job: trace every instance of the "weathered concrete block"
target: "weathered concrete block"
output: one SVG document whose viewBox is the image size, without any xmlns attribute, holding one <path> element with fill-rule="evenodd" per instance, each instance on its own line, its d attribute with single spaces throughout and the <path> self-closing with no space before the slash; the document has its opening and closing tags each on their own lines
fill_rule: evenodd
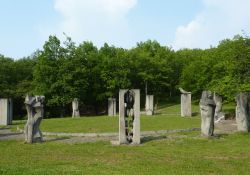
<svg viewBox="0 0 250 175">
<path fill-rule="evenodd" d="M 154 96 L 152 95 L 146 95 L 146 103 L 145 107 L 146 115 L 150 115 L 149 116 L 154 114 Z"/>
<path fill-rule="evenodd" d="M 80 117 L 79 107 L 79 103 L 77 98 L 74 98 L 73 102 L 72 100 L 72 118 L 79 117 Z"/>
<path fill-rule="evenodd" d="M 207 137 L 212 136 L 213 136 L 214 128 L 214 120 L 215 106 L 216 106 L 214 101 L 213 94 L 211 91 L 203 91 L 202 94 L 202 96 L 200 100 L 200 104 L 201 120 L 201 131 L 202 135 Z"/>
<path fill-rule="evenodd" d="M 28 119 L 24 129 L 25 138 L 25 142 L 30 143 L 38 142 L 42 142 L 43 140 L 42 134 L 39 127 L 44 115 L 44 111 L 43 106 L 44 108 L 44 103 L 45 97 L 43 96 L 38 96 L 32 97 L 27 95 L 25 99 L 25 104 L 26 106 Z"/>
<path fill-rule="evenodd" d="M 140 90 L 138 89 L 126 90 L 128 89 L 121 89 L 119 93 L 119 144 L 130 144 L 128 143 L 135 144 L 140 144 Z"/>
<path fill-rule="evenodd" d="M 12 123 L 13 115 L 13 104 L 11 99 L 0 99 L 0 125 L 10 125 Z"/>
<path fill-rule="evenodd" d="M 249 104 L 250 96 L 250 92 L 241 92 L 243 93 L 239 93 L 236 98 L 237 105 L 236 108 L 236 119 L 237 127 L 238 131 L 250 132 L 250 109 Z"/>
<path fill-rule="evenodd" d="M 192 115 L 191 97 L 191 92 L 188 92 L 184 90 L 181 88 L 179 88 L 181 93 L 181 116 L 184 117 L 191 117 Z"/>
<path fill-rule="evenodd" d="M 116 99 L 114 98 L 108 98 L 108 116 L 115 116 L 116 114 Z"/>
</svg>

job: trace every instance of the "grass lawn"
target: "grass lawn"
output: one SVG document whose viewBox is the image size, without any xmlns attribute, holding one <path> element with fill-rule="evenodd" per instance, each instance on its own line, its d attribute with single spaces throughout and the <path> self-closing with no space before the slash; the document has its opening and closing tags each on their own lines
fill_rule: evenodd
<svg viewBox="0 0 250 175">
<path fill-rule="evenodd" d="M 31 145 L 16 141 L 0 141 L 0 148 L 1 155 L 0 164 L 0 174 L 8 175 L 33 174 L 39 174 L 43 175 L 50 174 L 56 175 L 77 174 L 81 175 L 90 174 L 102 174 L 106 175 L 119 174 L 126 174 L 130 175 L 147 174 L 159 175 L 164 174 L 183 174 L 187 175 L 204 174 L 215 174 L 240 175 L 249 174 L 250 170 L 250 134 L 243 134 L 241 133 L 221 136 L 219 139 L 208 139 L 200 138 L 200 132 L 193 132 L 191 133 L 184 133 L 165 135 L 167 139 L 154 140 L 148 141 L 138 146 L 113 146 L 108 142 L 85 143 L 79 144 L 71 144 L 52 142 L 46 142 L 42 144 L 35 144 Z"/>
<path fill-rule="evenodd" d="M 114 132 L 119 132 L 118 125 L 118 117 L 112 117 L 102 116 L 100 117 L 92 117 L 70 118 L 44 119 L 41 124 L 41 130 L 48 132 L 55 132 L 76 133 L 91 133 Z M 170 130 L 174 129 L 195 128 L 200 127 L 200 117 L 185 118 L 178 116 L 164 116 L 166 115 L 160 116 L 159 115 L 154 117 L 142 116 L 141 119 L 141 130 L 144 131 Z M 25 121 L 17 121 L 13 126 L 14 129 L 17 125 L 23 129 Z"/>
<path fill-rule="evenodd" d="M 97 117 L 90 117 L 72 118 L 68 117 L 68 118 L 45 119 L 41 122 L 41 131 L 54 132 L 77 133 L 91 133 L 114 132 L 118 132 L 118 117 L 99 116 Z M 159 115 L 151 116 L 141 116 L 141 130 L 144 131 L 169 130 L 176 129 L 195 128 L 200 127 L 200 123 L 199 106 L 194 104 L 192 106 L 192 110 L 195 115 L 192 117 L 180 117 L 180 105 L 172 104 L 167 105 L 169 106 L 160 106 L 157 112 Z M 20 128 L 24 128 L 25 121 L 15 121 L 13 127 L 14 130 L 17 124 Z M 225 105 L 225 109 L 230 109 L 234 108 L 233 104 L 228 104 L 230 105 Z"/>
</svg>

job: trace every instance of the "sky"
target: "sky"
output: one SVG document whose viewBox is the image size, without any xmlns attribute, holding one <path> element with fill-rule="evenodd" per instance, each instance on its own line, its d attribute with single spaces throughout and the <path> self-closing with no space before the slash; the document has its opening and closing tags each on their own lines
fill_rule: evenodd
<svg viewBox="0 0 250 175">
<path fill-rule="evenodd" d="M 0 0 L 0 54 L 12 58 L 17 59 L 29 56 L 37 50 L 42 48 L 49 35 L 56 35 L 62 42 L 66 39 L 64 33 L 78 44 L 84 41 L 92 41 L 96 46 L 101 47 L 105 42 L 116 47 L 130 48 L 135 47 L 137 42 L 144 41 L 149 39 L 158 41 L 162 45 L 170 47 L 176 50 L 184 48 L 207 48 L 218 45 L 218 42 L 226 38 L 231 38 L 237 34 L 244 34 L 248 35 L 250 32 L 250 0 Z"/>
</svg>

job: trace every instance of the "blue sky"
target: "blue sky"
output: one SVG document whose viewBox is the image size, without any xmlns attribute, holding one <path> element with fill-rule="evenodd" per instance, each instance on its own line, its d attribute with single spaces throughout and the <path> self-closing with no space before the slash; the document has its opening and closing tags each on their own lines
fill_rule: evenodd
<svg viewBox="0 0 250 175">
<path fill-rule="evenodd" d="M 0 54 L 17 59 L 30 55 L 35 51 L 42 48 L 49 35 L 55 35 L 63 41 L 65 38 L 63 31 L 77 43 L 85 41 L 91 41 L 98 47 L 102 46 L 104 42 L 120 47 L 129 48 L 135 46 L 137 42 L 150 39 L 154 39 L 158 41 L 163 45 L 171 46 L 175 49 L 188 48 L 206 48 L 217 45 L 219 41 L 225 38 L 231 38 L 236 34 L 241 34 L 243 29 L 248 35 L 250 31 L 250 0 L 0 0 L 0 20 L 1 24 L 0 31 Z"/>
</svg>

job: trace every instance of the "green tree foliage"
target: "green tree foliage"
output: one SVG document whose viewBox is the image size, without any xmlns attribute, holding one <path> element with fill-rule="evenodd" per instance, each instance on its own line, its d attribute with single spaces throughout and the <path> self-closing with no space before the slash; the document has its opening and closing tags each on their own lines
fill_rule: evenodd
<svg viewBox="0 0 250 175">
<path fill-rule="evenodd" d="M 156 41 L 149 40 L 145 42 L 139 42 L 136 47 L 129 49 L 118 48 L 105 43 L 99 50 L 92 42 L 84 42 L 76 45 L 68 36 L 63 43 L 55 36 L 50 36 L 44 45 L 42 50 L 35 52 L 31 57 L 15 60 L 0 55 L 0 98 L 12 97 L 18 107 L 19 115 L 24 111 L 23 100 L 26 93 L 32 93 L 35 95 L 46 95 L 46 110 L 50 116 L 57 116 L 70 113 L 72 98 L 78 98 L 82 107 L 87 110 L 90 109 L 97 114 L 105 110 L 108 97 L 114 97 L 118 98 L 119 89 L 128 88 L 136 88 L 141 89 L 142 98 L 147 94 L 154 94 L 157 99 L 169 97 L 179 97 L 178 87 L 182 87 L 187 90 L 192 92 L 194 98 L 200 99 L 200 95 L 203 90 L 211 90 L 220 94 L 228 101 L 233 101 L 236 94 L 242 91 L 250 91 L 250 41 L 249 37 L 237 35 L 232 39 L 225 39 L 216 47 L 203 50 L 199 49 L 185 49 L 174 51 L 168 47 L 162 46 Z"/>
</svg>

